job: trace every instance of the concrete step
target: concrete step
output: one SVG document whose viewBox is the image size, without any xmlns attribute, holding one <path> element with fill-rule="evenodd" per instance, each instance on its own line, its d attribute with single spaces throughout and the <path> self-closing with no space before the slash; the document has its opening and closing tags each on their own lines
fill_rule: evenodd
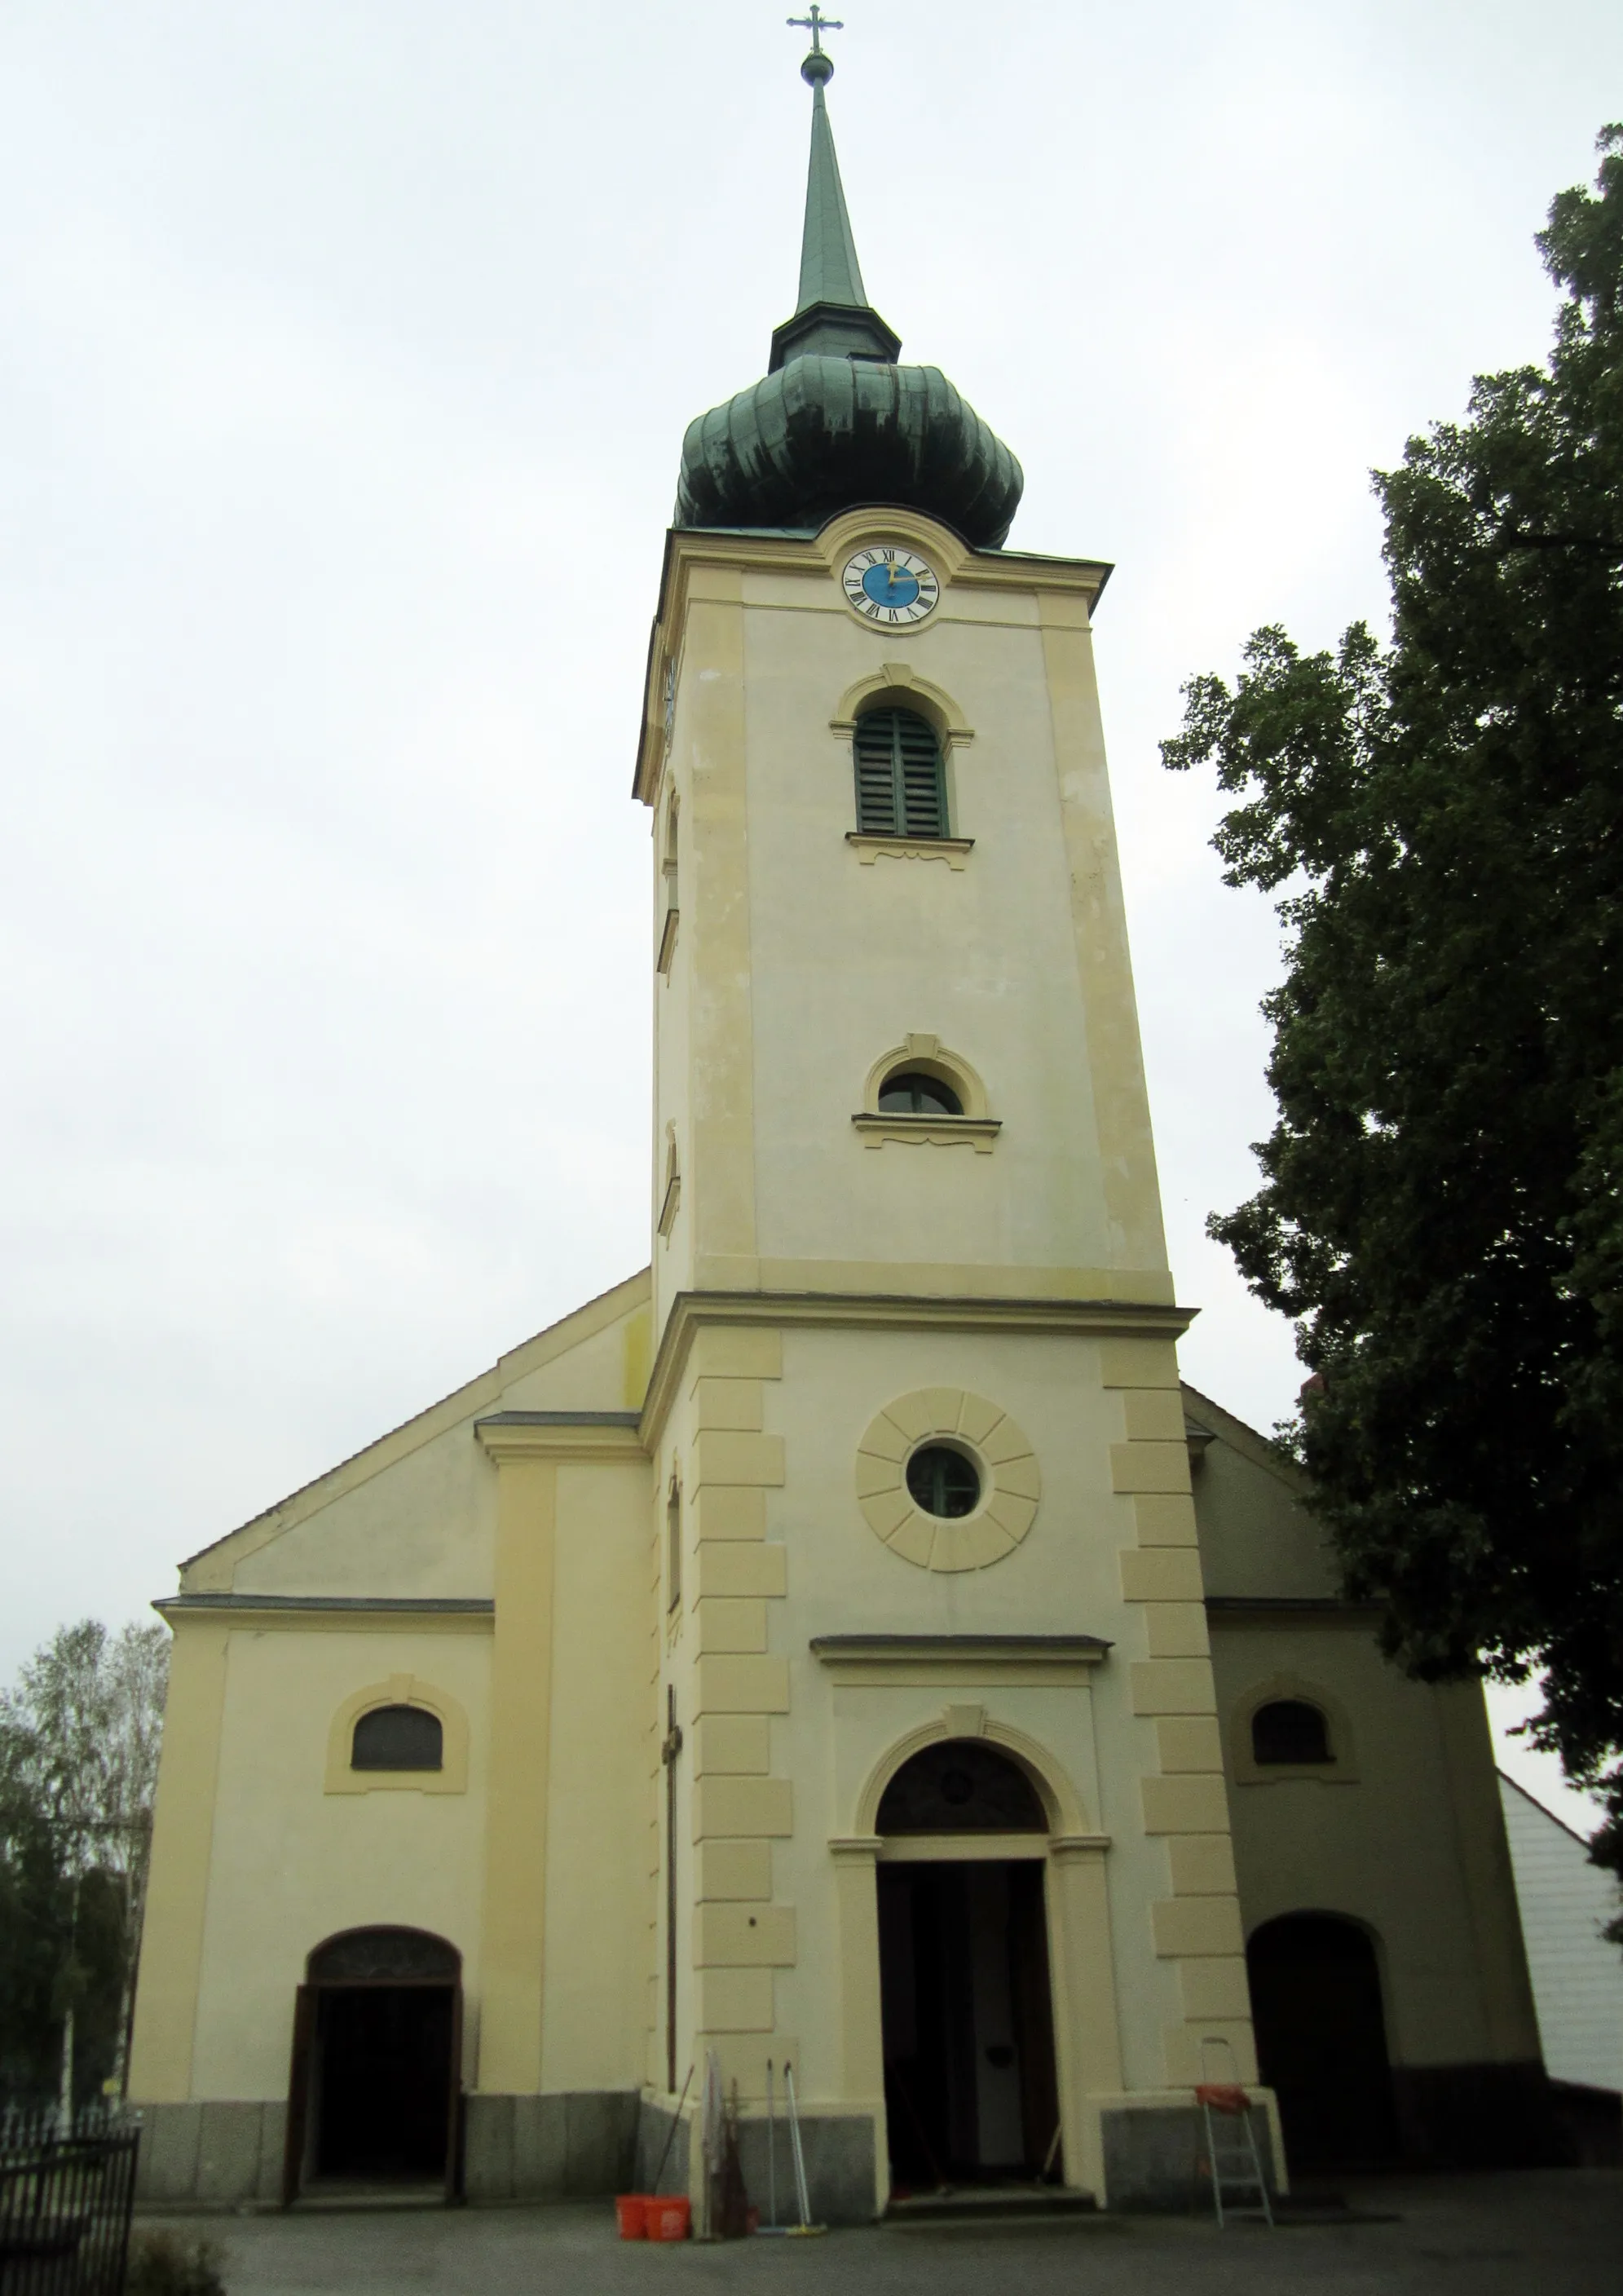
<svg viewBox="0 0 1623 2296">
<path fill-rule="evenodd" d="M 1095 2214 L 1097 2206 L 1093 2194 L 1081 2189 L 1044 2185 L 1011 2183 L 980 2186 L 959 2186 L 891 2197 L 883 2221 L 893 2226 L 925 2225 L 992 2226 L 1013 2220 L 1061 2220 Z"/>
</svg>

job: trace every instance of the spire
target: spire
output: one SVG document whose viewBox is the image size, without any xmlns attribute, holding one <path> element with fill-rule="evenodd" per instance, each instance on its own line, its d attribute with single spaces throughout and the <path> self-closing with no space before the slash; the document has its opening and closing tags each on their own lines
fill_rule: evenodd
<svg viewBox="0 0 1623 2296">
<path fill-rule="evenodd" d="M 813 93 L 811 144 L 799 299 L 794 316 L 774 332 L 769 374 L 690 423 L 684 442 L 674 523 L 680 528 L 816 531 L 830 518 L 860 504 L 911 505 L 947 523 L 977 550 L 1001 547 L 1021 497 L 1023 480 L 1019 463 L 938 368 L 900 365 L 900 340 L 867 301 L 843 193 L 824 94 L 834 66 L 823 49 L 822 32 L 837 28 L 813 4 L 807 18 L 789 20 L 809 29 L 813 45 L 800 69 Z"/>
<path fill-rule="evenodd" d="M 824 92 L 835 67 L 821 44 L 822 30 L 843 28 L 813 5 L 808 18 L 787 20 L 812 31 L 812 47 L 801 65 L 801 75 L 813 89 L 813 117 L 798 302 L 793 318 L 778 328 L 773 336 L 770 372 L 793 358 L 814 353 L 894 364 L 900 353 L 900 340 L 867 302 L 842 186 Z"/>
<path fill-rule="evenodd" d="M 824 90 L 833 67 L 827 56 L 814 51 L 802 67 L 802 75 L 813 84 L 813 119 L 800 271 L 798 312 L 819 301 L 865 308 L 867 303 L 846 204 Z"/>
</svg>

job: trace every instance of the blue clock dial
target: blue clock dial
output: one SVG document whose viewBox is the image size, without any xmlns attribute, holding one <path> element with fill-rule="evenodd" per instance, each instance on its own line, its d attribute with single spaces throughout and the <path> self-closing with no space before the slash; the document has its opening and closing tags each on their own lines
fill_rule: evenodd
<svg viewBox="0 0 1623 2296">
<path fill-rule="evenodd" d="M 911 606 L 920 595 L 920 585 L 916 576 L 895 560 L 886 558 L 867 568 L 863 577 L 862 586 L 868 598 L 880 606 L 901 608 Z"/>
<path fill-rule="evenodd" d="M 881 543 L 857 550 L 841 570 L 840 579 L 847 603 L 866 623 L 889 628 L 915 625 L 932 612 L 940 600 L 940 583 L 926 559 L 901 545 Z"/>
</svg>

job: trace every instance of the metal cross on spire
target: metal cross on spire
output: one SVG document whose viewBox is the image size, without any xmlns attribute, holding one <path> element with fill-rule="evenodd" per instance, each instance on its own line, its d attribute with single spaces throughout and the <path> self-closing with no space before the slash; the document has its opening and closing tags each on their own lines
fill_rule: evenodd
<svg viewBox="0 0 1623 2296">
<path fill-rule="evenodd" d="M 816 55 L 824 53 L 820 35 L 822 30 L 844 29 L 841 20 L 824 19 L 816 0 L 812 0 L 809 16 L 805 19 L 790 19 L 785 21 L 792 28 L 808 29 L 812 35 L 812 51 Z"/>
</svg>

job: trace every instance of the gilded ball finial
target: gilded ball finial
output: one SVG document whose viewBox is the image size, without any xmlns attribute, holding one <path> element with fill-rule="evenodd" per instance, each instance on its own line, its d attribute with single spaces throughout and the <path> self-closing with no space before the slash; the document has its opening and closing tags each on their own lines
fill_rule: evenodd
<svg viewBox="0 0 1623 2296">
<path fill-rule="evenodd" d="M 822 46 L 822 33 L 826 30 L 844 29 L 840 20 L 824 18 L 816 0 L 813 0 L 807 18 L 785 20 L 791 28 L 809 29 L 813 46 L 801 65 L 801 77 L 816 90 L 819 89 L 833 76 L 833 63 Z"/>
</svg>

